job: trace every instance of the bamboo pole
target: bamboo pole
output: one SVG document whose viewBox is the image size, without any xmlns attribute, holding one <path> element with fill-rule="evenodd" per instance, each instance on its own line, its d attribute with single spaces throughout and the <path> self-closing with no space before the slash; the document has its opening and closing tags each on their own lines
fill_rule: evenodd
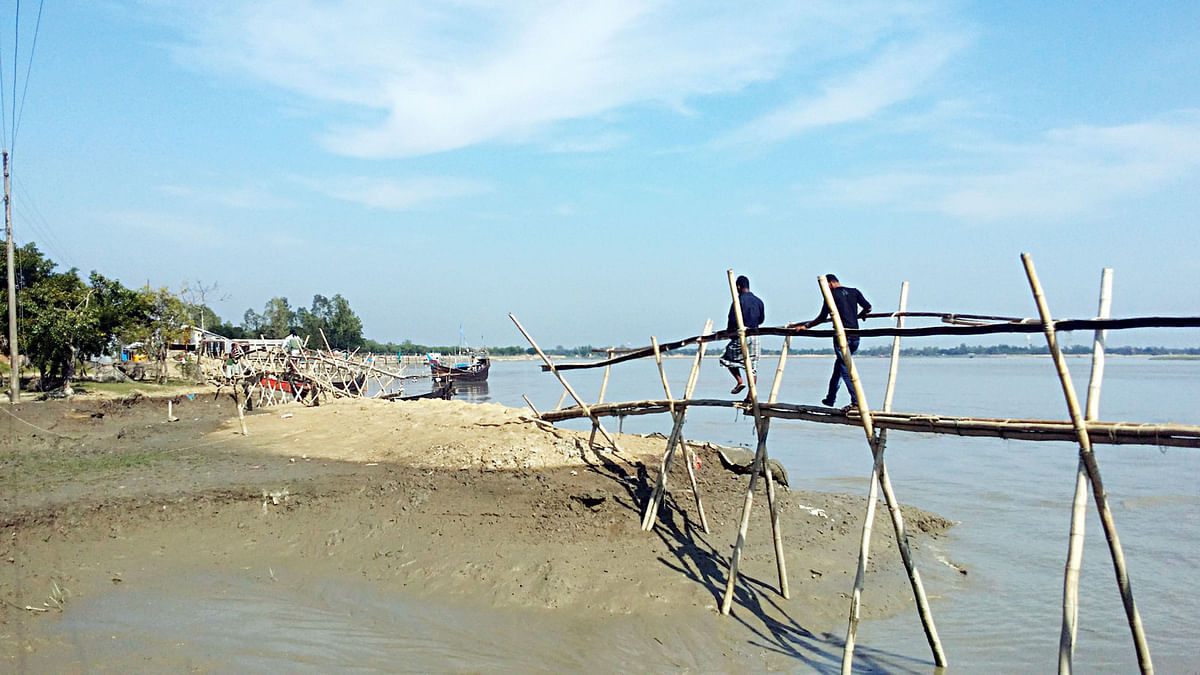
<svg viewBox="0 0 1200 675">
<path fill-rule="evenodd" d="M 781 530 L 779 526 L 779 504 L 776 493 L 774 481 L 770 475 L 770 466 L 766 465 L 769 477 L 767 484 L 768 507 L 772 524 L 772 532 L 773 544 L 775 549 L 781 594 L 786 599 L 790 598 L 790 590 L 786 570 L 786 565 Z M 769 405 L 774 403 L 781 387 L 782 378 L 789 351 L 791 336 L 787 336 L 784 341 L 768 400 Z M 766 433 L 770 423 L 770 418 L 764 417 L 762 422 L 764 442 Z"/>
<path fill-rule="evenodd" d="M 859 417 L 874 459 L 860 546 L 860 551 L 855 583 L 851 601 L 850 613 L 841 669 L 843 675 L 851 675 L 857 628 L 859 622 L 862 590 L 865 580 L 866 565 L 873 525 L 874 513 L 878 497 L 879 473 L 883 455 L 875 433 L 871 413 L 857 369 L 850 351 L 845 328 L 826 277 L 821 275 L 818 282 L 835 328 L 837 341 L 843 363 L 849 373 L 855 399 L 858 403 Z"/>
<path fill-rule="evenodd" d="M 1070 421 L 959 417 L 920 413 L 886 412 L 881 410 L 872 412 L 874 427 L 907 432 L 1036 441 L 1077 441 L 1077 433 Z M 1129 445 L 1200 448 L 1200 426 L 1194 425 L 1087 421 L 1086 425 L 1092 444 Z M 861 421 L 821 406 L 780 403 L 761 403 L 762 414 L 766 417 L 801 420 L 820 423 L 859 426 Z M 633 416 L 669 412 L 669 402 L 661 400 L 612 402 L 590 407 L 588 411 L 598 416 Z M 687 401 L 675 401 L 676 406 L 731 408 L 742 407 L 743 402 L 724 399 L 692 399 Z M 589 416 L 577 406 L 543 413 L 544 420 L 554 422 Z"/>
<path fill-rule="evenodd" d="M 667 478 L 672 464 L 676 448 L 680 445 L 684 448 L 686 464 L 702 527 L 705 533 L 710 532 L 696 478 L 693 458 L 691 450 L 682 438 L 682 430 L 686 414 L 686 407 L 674 409 L 675 402 L 670 391 L 656 337 L 651 336 L 651 340 L 664 390 L 671 407 L 671 412 L 674 423 L 663 458 L 659 477 L 645 511 L 641 529 L 648 531 L 653 529 L 665 490 Z M 698 350 L 685 388 L 684 401 L 690 398 L 697 380 L 699 368 L 704 352 L 703 344 Z M 710 332 L 712 323 L 711 318 L 705 325 L 705 333 Z"/>
<path fill-rule="evenodd" d="M 597 400 L 597 404 L 603 403 L 611 370 L 611 366 L 605 366 L 602 383 L 599 395 Z M 596 428 L 593 424 L 588 443 L 589 447 L 593 446 L 596 433 Z M 614 350 L 612 347 L 607 348 L 607 357 L 611 360 Z M 560 397 L 559 405 L 557 409 L 561 408 L 562 400 Z"/>
<path fill-rule="evenodd" d="M 598 404 L 604 402 L 604 400 L 611 370 L 611 365 L 605 366 L 601 387 L 597 401 Z M 607 358 L 611 360 L 614 350 L 611 346 L 607 350 Z"/>
<path fill-rule="evenodd" d="M 565 389 L 586 413 L 596 427 L 613 448 L 614 452 L 624 455 L 624 451 L 620 448 L 616 441 L 601 424 L 598 417 L 590 412 L 590 408 L 574 390 L 558 371 L 552 362 L 540 348 L 514 315 L 510 313 L 509 317 L 546 364 L 559 380 Z"/>
<path fill-rule="evenodd" d="M 886 465 L 882 460 L 882 454 L 886 446 L 887 428 L 878 430 L 880 451 L 879 472 L 879 483 L 884 495 L 891 519 L 898 548 L 912 588 L 919 615 L 936 665 L 944 668 L 947 664 L 947 659 L 940 640 L 919 572 L 915 565 L 902 516 L 901 505 L 894 493 Z M 895 335 L 893 341 L 888 382 L 882 411 L 891 413 L 900 354 L 900 335 Z M 902 282 L 898 311 L 896 315 L 896 328 L 903 328 L 908 294 L 908 282 Z"/>
<path fill-rule="evenodd" d="M 1048 345 L 1054 360 L 1073 425 L 1076 429 L 1080 448 L 1080 459 L 1084 464 L 1091 483 L 1093 495 L 1108 542 L 1118 585 L 1135 645 L 1139 667 L 1143 673 L 1153 673 L 1153 666 L 1142 624 L 1133 596 L 1123 552 L 1092 448 L 1086 422 L 1081 411 L 1067 367 L 1065 360 L 1059 347 L 1048 307 L 1030 255 L 1026 253 L 1021 256 L 1043 325 Z"/>
<path fill-rule="evenodd" d="M 1063 614 L 1059 654 L 1059 673 L 1072 673 L 1078 622 L 1078 585 L 1081 569 L 1086 521 L 1087 467 L 1081 456 L 1077 467 L 1076 484 L 1072 507 L 1068 552 L 1064 575 Z M 1094 336 L 1092 360 L 1085 414 L 1085 420 L 1090 421 L 1098 419 L 1100 391 L 1103 377 L 1105 331 L 1097 330 Z M 1107 319 L 1111 313 L 1112 268 L 1104 268 L 1102 274 L 1098 313 L 1098 318 Z"/>
<path fill-rule="evenodd" d="M 541 418 L 541 414 L 530 400 L 525 394 L 522 394 L 522 397 L 525 401 L 536 417 Z"/>
<path fill-rule="evenodd" d="M 703 504 L 695 472 L 698 467 L 694 450 L 688 442 L 681 435 L 680 442 L 685 451 L 685 461 L 687 465 L 689 477 L 703 531 L 707 534 L 710 530 Z M 700 366 L 703 360 L 706 349 L 706 343 L 700 343 L 698 347 L 689 379 L 685 388 L 685 400 L 691 399 L 698 378 Z M 705 324 L 702 334 L 706 335 L 711 332 L 712 320 L 708 319 Z M 680 410 L 680 415 L 686 414 L 686 407 Z"/>
<path fill-rule="evenodd" d="M 722 615 L 729 615 L 732 603 L 742 551 L 748 529 L 754 494 L 760 473 L 765 473 L 768 484 L 768 494 L 772 489 L 773 479 L 767 457 L 766 440 L 769 427 L 762 413 L 757 394 L 756 376 L 751 367 L 751 358 L 746 339 L 746 330 L 732 269 L 726 272 L 733 302 L 745 372 L 758 441 L 749 484 L 744 503 L 738 534 L 730 564 L 730 568 L 721 608 Z M 786 566 L 783 557 L 777 554 L 776 559 L 782 596 L 788 597 Z M 773 517 L 772 522 L 773 531 L 778 532 L 778 523 Z"/>
<path fill-rule="evenodd" d="M 241 432 L 243 436 L 247 436 L 248 432 L 245 421 L 244 414 L 244 401 L 250 396 L 248 391 L 243 398 L 239 396 L 239 389 L 235 381 L 233 389 L 234 391 L 234 400 L 240 424 Z"/>
</svg>

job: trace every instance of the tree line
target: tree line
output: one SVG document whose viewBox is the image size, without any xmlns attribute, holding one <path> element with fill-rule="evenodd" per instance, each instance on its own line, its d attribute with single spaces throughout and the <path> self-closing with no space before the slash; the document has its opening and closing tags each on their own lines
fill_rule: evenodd
<svg viewBox="0 0 1200 675">
<path fill-rule="evenodd" d="M 81 364 L 94 357 L 117 354 L 124 347 L 136 344 L 143 355 L 160 362 L 159 377 L 164 380 L 167 370 L 165 366 L 169 346 L 190 341 L 190 326 L 196 326 L 229 338 L 282 338 L 293 333 L 323 348 L 326 339 L 332 349 L 357 350 L 365 346 L 361 322 L 344 297 L 315 295 L 311 307 L 292 310 L 286 298 L 276 297 L 267 302 L 262 313 L 247 309 L 240 326 L 225 322 L 203 301 L 216 286 L 185 286 L 177 293 L 163 287 L 128 288 L 94 270 L 84 281 L 76 267 L 59 273 L 57 265 L 31 242 L 14 250 L 14 274 L 17 291 L 17 350 L 38 370 L 43 391 L 69 385 Z M 12 350 L 5 330 L 0 338 L 0 350 L 11 358 Z M 6 287 L 0 289 L 0 299 L 6 309 L 9 301 Z M 0 277 L 7 276 L 7 261 L 0 257 Z"/>
<path fill-rule="evenodd" d="M 313 348 L 329 347 L 336 350 L 418 354 L 433 351 L 452 352 L 456 347 L 419 345 L 407 340 L 400 343 L 383 343 L 364 338 L 362 322 L 342 295 L 314 295 L 310 307 L 293 308 L 286 297 L 271 297 L 260 312 L 247 308 L 239 325 L 223 320 L 206 304 L 206 298 L 217 286 L 185 285 L 176 293 L 165 287 L 128 288 L 94 270 L 84 281 L 77 268 L 57 272 L 57 265 L 31 242 L 14 250 L 14 273 L 17 290 L 17 349 L 39 372 L 42 390 L 63 386 L 75 378 L 78 367 L 92 357 L 115 355 L 127 345 L 140 344 L 139 351 L 164 365 L 170 345 L 188 342 L 192 325 L 232 339 L 283 338 L 294 333 Z M 518 347 L 499 347 L 488 350 L 495 355 L 518 355 L 534 352 Z M 0 352 L 12 357 L 6 331 L 0 331 Z M 8 308 L 7 286 L 0 287 L 0 301 Z M 7 274 L 7 261 L 0 255 L 0 279 Z M 167 368 L 159 367 L 160 378 L 164 378 Z"/>
</svg>

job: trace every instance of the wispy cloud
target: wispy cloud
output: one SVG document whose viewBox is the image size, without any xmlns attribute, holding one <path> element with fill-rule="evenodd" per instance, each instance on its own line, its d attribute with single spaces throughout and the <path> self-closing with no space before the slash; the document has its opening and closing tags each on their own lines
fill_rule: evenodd
<svg viewBox="0 0 1200 675">
<path fill-rule="evenodd" d="M 205 201 L 236 209 L 257 210 L 269 210 L 294 208 L 296 203 L 276 195 L 272 191 L 257 187 L 219 188 L 212 188 L 202 191 L 193 187 L 177 185 L 162 185 L 159 189 L 163 194 L 191 201 Z"/>
<path fill-rule="evenodd" d="M 895 172 L 827 182 L 826 194 L 848 202 L 885 204 L 903 210 L 934 212 L 970 222 L 988 222 L 1013 219 L 1052 220 L 1096 211 L 1114 202 L 1153 191 L 1200 169 L 1200 113 L 1190 112 L 1174 118 L 1115 126 L 1079 126 L 1053 130 L 1026 144 L 996 144 L 959 149 L 952 167 L 916 172 Z"/>
<path fill-rule="evenodd" d="M 927 38 L 917 42 L 892 44 L 859 69 L 830 79 L 821 88 L 821 93 L 814 97 L 801 97 L 778 109 L 753 121 L 727 138 L 727 142 L 770 143 L 792 137 L 820 127 L 869 119 L 888 107 L 912 98 L 930 78 L 937 74 L 951 57 L 967 45 L 967 39 L 961 35 L 950 34 Z"/>
<path fill-rule="evenodd" d="M 339 200 L 361 204 L 369 207 L 395 211 L 410 210 L 430 202 L 484 193 L 492 190 L 491 185 L 485 182 L 449 177 L 424 177 L 405 179 L 382 179 L 363 177 L 347 177 L 303 182 L 310 187 Z"/>
<path fill-rule="evenodd" d="M 170 243 L 196 245 L 208 248 L 214 248 L 217 242 L 221 242 L 223 233 L 217 228 L 205 223 L 180 217 L 174 214 L 140 210 L 117 210 L 97 214 L 98 221 L 112 226 L 117 231 L 135 235 L 139 239 L 150 237 Z"/>
<path fill-rule="evenodd" d="M 849 57 L 875 62 L 843 83 L 827 82 L 825 94 L 762 122 L 774 136 L 807 125 L 841 119 L 901 100 L 953 52 L 955 41 L 923 37 L 936 10 L 895 2 L 750 4 L 650 2 L 639 0 L 569 0 L 558 2 L 492 2 L 396 3 L 386 0 L 269 0 L 253 3 L 215 0 L 204 4 L 165 0 L 147 0 L 186 37 L 175 50 L 178 58 L 197 67 L 265 82 L 320 103 L 338 105 L 337 119 L 328 124 L 322 140 L 333 152 L 360 157 L 411 157 L 491 142 L 515 142 L 546 138 L 545 131 L 565 121 L 590 118 L 630 105 L 653 104 L 682 112 L 695 97 L 736 93 L 749 85 Z"/>
</svg>

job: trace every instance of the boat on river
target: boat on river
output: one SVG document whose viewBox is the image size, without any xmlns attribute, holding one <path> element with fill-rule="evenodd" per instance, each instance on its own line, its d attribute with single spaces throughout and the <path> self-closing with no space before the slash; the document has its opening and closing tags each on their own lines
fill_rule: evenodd
<svg viewBox="0 0 1200 675">
<path fill-rule="evenodd" d="M 444 355 L 434 352 L 427 353 L 427 360 L 433 377 L 443 376 L 462 381 L 475 382 L 487 381 L 490 365 L 490 357 L 485 349 L 467 349 L 452 355 Z"/>
</svg>

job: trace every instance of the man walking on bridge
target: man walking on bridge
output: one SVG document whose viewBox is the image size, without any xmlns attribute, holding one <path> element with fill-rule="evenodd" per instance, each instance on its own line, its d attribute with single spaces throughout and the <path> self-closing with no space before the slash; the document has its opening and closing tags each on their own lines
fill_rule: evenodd
<svg viewBox="0 0 1200 675">
<path fill-rule="evenodd" d="M 865 320 L 872 306 L 858 289 L 841 285 L 835 274 L 827 274 L 825 276 L 845 329 L 857 329 L 859 319 Z M 856 408 L 858 403 L 847 366 L 835 336 L 834 347 L 836 358 L 826 397 L 822 400 L 822 404 L 831 408 L 835 403 L 840 381 L 844 381 L 850 396 L 850 404 L 844 410 Z M 832 318 L 828 305 L 823 305 L 817 317 L 810 321 L 789 326 L 805 329 L 823 322 Z M 852 355 L 858 350 L 860 338 L 847 336 L 847 345 Z"/>
</svg>

